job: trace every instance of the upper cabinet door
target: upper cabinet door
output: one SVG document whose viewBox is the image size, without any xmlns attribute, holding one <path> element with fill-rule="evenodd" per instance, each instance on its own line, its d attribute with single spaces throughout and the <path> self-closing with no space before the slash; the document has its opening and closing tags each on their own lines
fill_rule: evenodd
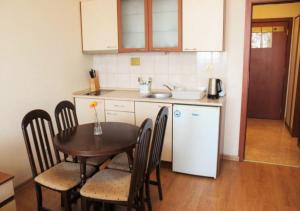
<svg viewBox="0 0 300 211">
<path fill-rule="evenodd" d="M 81 13 L 82 35 L 82 47 L 84 52 L 102 52 L 100 51 L 109 52 L 117 52 L 118 48 L 118 42 L 117 7 L 117 0 L 85 0 L 81 2 Z"/>
<path fill-rule="evenodd" d="M 119 52 L 143 51 L 148 51 L 148 28 L 147 21 L 148 23 L 147 12 L 147 8 L 148 0 L 118 0 L 118 19 L 119 41 Z"/>
<path fill-rule="evenodd" d="M 224 23 L 224 0 L 183 0 L 183 51 L 223 51 L 224 49 L 223 45 Z"/>
<path fill-rule="evenodd" d="M 150 51 L 181 51 L 182 47 L 182 0 L 149 0 L 149 15 L 150 45 Z"/>
</svg>

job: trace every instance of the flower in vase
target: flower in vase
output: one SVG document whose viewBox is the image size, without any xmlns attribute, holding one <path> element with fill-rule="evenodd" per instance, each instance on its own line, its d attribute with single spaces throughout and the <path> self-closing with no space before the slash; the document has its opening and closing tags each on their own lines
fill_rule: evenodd
<svg viewBox="0 0 300 211">
<path fill-rule="evenodd" d="M 98 102 L 94 101 L 90 103 L 89 106 L 90 108 L 94 109 L 96 119 L 94 129 L 94 135 L 101 135 L 102 133 L 102 129 L 99 121 L 97 112 L 96 107 L 97 107 L 97 103 Z"/>
<path fill-rule="evenodd" d="M 98 102 L 94 101 L 89 104 L 90 108 L 96 108 L 98 104 L 96 103 Z"/>
<path fill-rule="evenodd" d="M 98 116 L 96 108 L 97 107 L 97 103 L 98 102 L 94 101 L 90 103 L 89 106 L 90 108 L 94 109 L 96 119 L 96 123 L 100 123 L 99 122 Z"/>
</svg>

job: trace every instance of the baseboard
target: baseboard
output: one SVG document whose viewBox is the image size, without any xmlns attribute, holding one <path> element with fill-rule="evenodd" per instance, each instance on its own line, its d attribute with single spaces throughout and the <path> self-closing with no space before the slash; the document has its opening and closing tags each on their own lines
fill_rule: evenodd
<svg viewBox="0 0 300 211">
<path fill-rule="evenodd" d="M 161 161 L 161 167 L 165 168 L 172 169 L 172 162 L 166 161 Z"/>
<path fill-rule="evenodd" d="M 235 161 L 239 161 L 239 156 L 231 155 L 227 155 L 223 154 L 223 159 L 226 160 Z"/>
<path fill-rule="evenodd" d="M 300 166 L 292 165 L 281 164 L 269 162 L 261 161 L 246 160 L 243 161 L 252 163 L 265 164 L 272 165 L 281 166 L 290 167 L 299 168 Z"/>
</svg>

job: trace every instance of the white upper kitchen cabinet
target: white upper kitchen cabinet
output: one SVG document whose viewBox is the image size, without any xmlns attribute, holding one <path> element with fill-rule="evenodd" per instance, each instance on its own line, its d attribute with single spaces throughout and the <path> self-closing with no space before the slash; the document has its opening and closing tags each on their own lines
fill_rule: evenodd
<svg viewBox="0 0 300 211">
<path fill-rule="evenodd" d="M 89 53 L 106 52 L 118 52 L 118 35 L 117 0 L 81 0 L 81 14 L 82 36 L 82 44 L 83 52 Z"/>
<path fill-rule="evenodd" d="M 171 162 L 172 160 L 172 104 L 159 103 L 143 102 L 135 102 L 136 126 L 140 126 L 141 125 L 143 121 L 147 118 L 151 118 L 153 120 L 153 124 L 155 124 L 155 121 L 158 113 L 160 109 L 164 106 L 168 107 L 169 111 L 169 114 L 166 129 L 164 143 L 162 153 L 162 160 L 165 161 Z"/>
<path fill-rule="evenodd" d="M 224 29 L 224 0 L 183 0 L 183 51 L 223 51 L 224 49 L 223 45 Z"/>
<path fill-rule="evenodd" d="M 91 123 L 95 122 L 96 118 L 95 113 L 93 108 L 90 108 L 90 103 L 93 102 L 97 102 L 97 106 L 96 108 L 98 116 L 98 120 L 101 122 L 104 122 L 105 120 L 104 101 L 104 100 L 88 98 L 75 98 L 75 103 L 77 116 L 78 118 L 79 124 L 84 124 Z"/>
</svg>

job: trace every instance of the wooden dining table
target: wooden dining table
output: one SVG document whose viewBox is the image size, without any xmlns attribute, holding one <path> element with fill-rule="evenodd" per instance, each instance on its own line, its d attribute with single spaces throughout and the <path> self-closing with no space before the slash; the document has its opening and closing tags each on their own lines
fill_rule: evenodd
<svg viewBox="0 0 300 211">
<path fill-rule="evenodd" d="M 129 156 L 130 161 L 132 161 L 132 150 L 136 143 L 139 129 L 140 128 L 136 126 L 131 124 L 116 122 L 101 122 L 102 134 L 100 135 L 94 135 L 94 123 L 79 125 L 75 127 L 62 131 L 55 136 L 53 140 L 55 148 L 63 153 L 79 158 L 80 164 L 80 168 L 81 186 L 86 182 L 86 160 L 89 158 L 115 155 L 123 152 L 127 152 Z"/>
</svg>

